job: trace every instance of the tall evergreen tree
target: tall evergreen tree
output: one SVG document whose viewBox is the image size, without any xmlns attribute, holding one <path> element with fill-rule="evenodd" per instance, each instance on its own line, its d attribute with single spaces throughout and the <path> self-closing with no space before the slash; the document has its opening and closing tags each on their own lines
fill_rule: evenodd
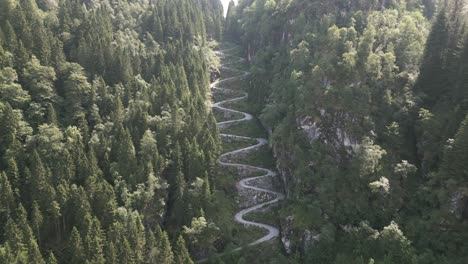
<svg viewBox="0 0 468 264">
<path fill-rule="evenodd" d="M 190 255 L 186 247 L 185 241 L 184 240 L 182 236 L 178 236 L 180 237 L 178 238 L 174 248 L 174 257 L 175 263 L 183 263 L 192 264 L 195 263 L 191 260 Z"/>
<path fill-rule="evenodd" d="M 155 247 L 151 249 L 150 255 L 150 259 L 155 261 L 153 262 L 155 262 L 167 264 L 175 263 L 174 260 L 174 255 L 172 251 L 172 249 L 167 233 L 164 231 L 158 226 L 156 229 L 155 235 L 156 239 Z"/>
<path fill-rule="evenodd" d="M 85 256 L 82 239 L 78 231 L 74 226 L 73 228 L 67 243 L 68 247 L 68 252 L 69 263 L 77 264 L 79 263 L 83 263 L 85 260 Z"/>
<path fill-rule="evenodd" d="M 438 15 L 427 41 L 425 56 L 421 68 L 421 74 L 415 88 L 427 95 L 425 98 L 425 102 L 429 105 L 433 105 L 434 99 L 444 95 L 446 92 L 447 83 L 449 82 L 447 74 L 447 62 L 445 60 L 448 50 L 449 33 L 446 14 L 446 10 L 441 10 Z"/>
<path fill-rule="evenodd" d="M 206 107 L 208 87 L 206 58 L 207 38 L 221 38 L 222 8 L 218 0 L 131 2 L 97 5 L 88 1 L 0 0 L 0 190 L 0 224 L 0 263 L 151 263 L 155 261 L 174 263 L 168 235 L 164 229 L 150 243 L 150 230 L 161 224 L 171 215 L 184 220 L 174 222 L 173 229 L 166 229 L 172 236 L 191 215 L 185 208 L 184 194 L 187 178 L 184 173 L 197 175 L 206 171 L 202 152 L 210 152 L 215 146 L 206 146 L 199 139 L 205 116 L 209 111 Z M 197 141 L 186 155 L 174 142 L 183 142 L 185 137 Z M 177 213 L 172 213 L 173 200 L 183 205 Z M 170 164 L 174 154 L 178 159 L 174 168 Z M 159 254 L 157 244 L 164 248 Z"/>
</svg>

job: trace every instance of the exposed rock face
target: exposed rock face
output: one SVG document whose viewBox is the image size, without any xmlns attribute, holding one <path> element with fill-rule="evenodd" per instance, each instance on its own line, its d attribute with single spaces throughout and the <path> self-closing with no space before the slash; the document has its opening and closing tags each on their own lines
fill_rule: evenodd
<svg viewBox="0 0 468 264">
<path fill-rule="evenodd" d="M 289 189 L 288 178 L 291 174 L 288 169 L 287 167 L 280 166 L 280 163 L 278 162 L 279 156 L 278 157 L 279 154 L 277 150 L 274 145 L 273 145 L 271 140 L 269 140 L 269 145 L 272 149 L 273 155 L 275 159 L 276 163 L 276 169 L 279 174 L 281 181 L 282 186 L 282 190 L 285 194 L 286 198 L 290 197 L 289 196 Z M 272 129 L 264 124 L 260 118 L 260 123 L 263 127 L 268 133 L 268 136 L 270 139 L 273 133 Z"/>
<path fill-rule="evenodd" d="M 288 180 L 290 173 L 286 170 L 283 168 L 277 163 L 276 166 L 277 170 L 279 173 L 280 177 L 283 187 L 286 197 L 289 197 L 289 184 Z M 274 155 L 276 159 L 276 155 L 274 151 Z"/>
<path fill-rule="evenodd" d="M 296 120 L 297 125 L 306 135 L 310 142 L 319 140 L 324 143 L 330 144 L 335 150 L 337 160 L 353 154 L 358 150 L 360 141 L 349 133 L 347 128 L 347 124 L 352 123 L 352 119 L 347 113 L 329 113 L 323 109 L 320 112 L 320 118 L 316 119 L 310 116 L 301 117 Z M 294 229 L 294 216 L 290 215 L 281 221 L 281 241 L 286 253 L 289 254 L 296 250 L 305 251 L 313 247 L 320 239 L 320 234 L 312 230 L 298 230 Z M 286 197 L 290 197 L 290 188 L 294 183 L 294 174 L 288 166 L 288 161 L 294 158 L 288 153 L 282 153 L 273 145 L 273 152 L 277 162 L 276 166 L 281 178 Z M 267 128 L 271 136 L 271 129 Z"/>
<path fill-rule="evenodd" d="M 305 251 L 312 247 L 319 241 L 320 241 L 320 234 L 317 233 L 310 230 L 306 229 L 303 234 L 302 239 L 302 249 Z"/>
<path fill-rule="evenodd" d="M 359 145 L 359 141 L 355 138 L 347 131 L 345 122 L 346 123 L 353 120 L 347 113 L 335 113 L 331 114 L 322 108 L 320 111 L 320 120 L 314 120 L 312 117 L 308 116 L 303 117 L 296 120 L 298 127 L 304 131 L 310 141 L 320 140 L 325 143 L 331 144 L 338 153 L 343 148 L 349 156 L 356 151 Z"/>
<path fill-rule="evenodd" d="M 453 194 L 452 195 L 449 202 L 449 209 L 451 213 L 455 215 L 459 220 L 464 219 L 464 220 L 468 219 L 468 196 L 462 191 L 458 191 Z"/>
<path fill-rule="evenodd" d="M 281 223 L 281 241 L 285 250 L 287 254 L 291 254 L 293 252 L 297 249 L 302 251 L 306 251 L 315 245 L 320 239 L 320 234 L 311 230 L 306 229 L 304 230 L 298 230 L 294 228 L 294 216 L 287 216 Z"/>
<path fill-rule="evenodd" d="M 464 200 L 464 206 L 462 216 L 464 220 L 467 220 L 468 218 L 468 197 L 465 197 Z"/>
<path fill-rule="evenodd" d="M 318 140 L 321 134 L 321 131 L 317 121 L 312 121 L 314 120 L 310 117 L 305 117 L 298 120 L 299 126 L 306 134 L 310 142 L 311 141 Z"/>
<path fill-rule="evenodd" d="M 360 141 L 347 131 L 346 127 L 347 127 L 346 123 L 350 122 L 351 119 L 348 114 L 339 112 L 335 113 L 330 113 L 323 109 L 320 110 L 320 119 L 315 119 L 310 116 L 301 117 L 296 120 L 297 125 L 305 134 L 310 142 L 319 141 L 332 146 L 335 151 L 336 160 L 342 160 L 356 153 L 359 148 L 359 143 Z M 289 197 L 289 186 L 293 185 L 294 175 L 287 166 L 288 160 L 294 159 L 287 153 L 279 153 L 277 149 L 273 147 L 274 154 L 278 161 L 277 164 L 277 169 L 280 173 L 281 178 L 283 182 L 286 195 Z"/>
<path fill-rule="evenodd" d="M 299 118 L 296 121 L 298 128 L 304 132 L 310 142 L 319 140 L 324 143 L 332 146 L 335 151 L 338 160 L 352 155 L 358 151 L 360 144 L 360 140 L 353 136 L 349 127 L 354 121 L 350 115 L 344 112 L 330 113 L 323 109 L 320 112 L 320 118 L 316 119 L 310 116 Z M 301 230 L 294 228 L 294 216 L 290 215 L 281 221 L 281 227 L 280 234 L 282 244 L 286 253 L 290 254 L 297 250 L 304 252 L 314 247 L 317 242 L 320 241 L 320 233 L 316 231 L 307 229 Z M 290 153 L 282 153 L 273 144 L 273 151 L 274 155 L 277 160 L 276 166 L 282 182 L 286 197 L 291 197 L 290 188 L 294 183 L 294 176 L 287 163 L 294 159 Z M 468 202 L 467 200 L 465 213 L 468 214 Z M 271 129 L 266 127 L 267 130 L 271 136 Z"/>
<path fill-rule="evenodd" d="M 210 73 L 210 82 L 212 83 L 216 80 L 220 78 L 221 74 L 220 70 L 218 69 L 212 69 Z"/>
<path fill-rule="evenodd" d="M 281 222 L 281 241 L 285 250 L 287 254 L 291 254 L 292 252 L 292 244 L 291 240 L 294 235 L 293 230 L 293 225 L 294 217 L 292 216 L 288 216 L 285 220 Z"/>
</svg>

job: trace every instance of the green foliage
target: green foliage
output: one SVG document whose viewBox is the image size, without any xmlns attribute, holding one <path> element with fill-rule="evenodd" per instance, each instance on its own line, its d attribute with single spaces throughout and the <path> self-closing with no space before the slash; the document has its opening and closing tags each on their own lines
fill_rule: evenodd
<svg viewBox="0 0 468 264">
<path fill-rule="evenodd" d="M 156 230 L 155 237 L 155 243 L 151 249 L 149 250 L 151 250 L 149 254 L 148 263 L 156 263 L 169 264 L 174 263 L 174 255 L 166 232 L 164 231 L 158 226 Z"/>
<path fill-rule="evenodd" d="M 179 236 L 174 247 L 174 262 L 177 263 L 183 263 L 192 264 L 194 263 L 191 259 L 184 240 L 182 236 Z"/>
<path fill-rule="evenodd" d="M 467 67 L 466 2 L 453 0 L 438 4 L 434 1 L 310 1 L 301 0 L 283 1 L 245 0 L 229 8 L 224 37 L 241 44 L 244 54 L 251 64 L 251 75 L 248 81 L 249 104 L 254 106 L 261 120 L 272 132 L 272 142 L 289 198 L 281 212 L 288 227 L 292 252 L 296 252 L 303 263 L 464 263 L 467 255 L 454 249 L 463 246 L 466 226 L 466 170 L 464 137 L 467 109 L 466 85 Z M 302 242 L 307 233 L 320 234 L 311 246 Z"/>
<path fill-rule="evenodd" d="M 13 107 L 18 108 L 22 106 L 26 103 L 30 101 L 30 96 L 27 91 L 23 90 L 20 84 L 17 83 L 18 79 L 16 71 L 13 68 L 7 67 L 1 70 L 0 77 L 0 101 L 5 103 L 9 103 Z"/>
<path fill-rule="evenodd" d="M 219 151 L 218 131 L 211 111 L 207 106 L 210 71 L 217 67 L 215 55 L 209 42 L 222 36 L 222 6 L 219 0 L 122 1 L 98 3 L 87 1 L 0 0 L 0 184 L 0 263 L 174 263 L 174 255 L 169 238 L 179 235 L 198 210 L 202 211 L 209 204 L 214 167 Z M 187 250 L 180 245 L 181 259 L 190 259 Z M 200 189 L 205 190 L 201 196 L 191 195 Z M 201 187 L 194 183 L 203 178 Z M 162 226 L 159 230 L 155 236 L 152 231 Z"/>
</svg>

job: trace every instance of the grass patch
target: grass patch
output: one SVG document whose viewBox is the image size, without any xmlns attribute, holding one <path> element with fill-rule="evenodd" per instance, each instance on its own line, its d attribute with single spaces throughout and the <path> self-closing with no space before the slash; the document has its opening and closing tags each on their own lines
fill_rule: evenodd
<svg viewBox="0 0 468 264">
<path fill-rule="evenodd" d="M 229 50 L 229 54 L 231 55 L 238 56 L 242 56 L 243 54 L 242 48 L 235 44 L 229 43 L 223 43 L 219 45 L 219 50 Z"/>
<path fill-rule="evenodd" d="M 231 62 L 227 62 L 225 66 L 231 68 L 240 70 L 245 71 L 249 71 L 249 68 L 250 66 L 246 60 L 244 60 L 240 61 L 239 58 L 231 58 L 233 59 L 229 61 Z"/>
<path fill-rule="evenodd" d="M 233 93 L 235 92 L 231 93 L 222 92 L 218 90 L 214 90 L 212 93 L 212 100 L 215 102 L 217 102 L 233 98 L 234 98 L 237 96 Z"/>
<path fill-rule="evenodd" d="M 244 87 L 248 84 L 246 84 L 246 80 L 241 77 L 239 78 L 229 80 L 217 85 L 220 88 L 230 89 L 236 91 L 243 91 L 246 90 L 241 88 Z M 225 79 L 224 75 L 221 80 Z M 237 74 L 233 76 L 237 76 L 240 74 Z"/>
<path fill-rule="evenodd" d="M 242 122 L 235 124 L 233 124 L 227 127 L 222 129 L 221 132 L 226 134 L 230 134 L 249 137 L 258 138 L 266 138 L 267 134 L 265 130 L 263 129 L 258 120 L 254 119 L 251 120 Z"/>
<path fill-rule="evenodd" d="M 233 109 L 235 110 L 244 112 L 251 113 L 251 108 L 248 103 L 247 100 L 242 100 L 240 101 L 228 103 L 224 105 L 227 108 Z"/>
<path fill-rule="evenodd" d="M 221 79 L 221 80 L 233 77 L 235 77 L 243 75 L 243 72 L 232 69 L 222 68 L 220 69 Z"/>
<path fill-rule="evenodd" d="M 246 227 L 234 221 L 234 215 L 239 209 L 235 203 L 235 199 L 224 193 L 219 191 L 214 194 L 215 203 L 207 213 L 220 229 L 221 236 L 219 240 L 218 247 L 219 252 L 235 248 L 251 242 L 265 235 L 267 231 L 263 229 L 254 227 Z"/>
<path fill-rule="evenodd" d="M 269 207 L 264 211 L 253 212 L 248 214 L 244 216 L 245 219 L 251 221 L 259 222 L 274 226 L 279 226 L 280 224 L 280 213 L 281 203 L 279 203 Z"/>
<path fill-rule="evenodd" d="M 238 113 L 229 113 L 227 116 L 226 113 L 223 111 L 221 111 L 217 109 L 213 109 L 213 112 L 215 117 L 217 121 L 217 122 L 221 122 L 225 121 L 234 120 L 238 119 L 243 118 L 243 115 Z"/>
<path fill-rule="evenodd" d="M 252 165 L 255 166 L 274 170 L 276 166 L 274 158 L 271 149 L 266 144 L 258 149 L 249 153 L 233 158 L 233 160 L 239 163 Z"/>
<path fill-rule="evenodd" d="M 256 227 L 250 226 L 251 227 L 246 227 L 243 225 L 236 222 L 234 228 L 233 228 L 231 233 L 232 237 L 232 242 L 230 245 L 226 246 L 226 250 L 228 251 L 233 249 L 260 238 L 268 233 L 268 231 L 264 229 Z"/>
<path fill-rule="evenodd" d="M 251 146 L 257 143 L 258 142 L 254 139 L 249 140 L 233 139 L 223 139 L 222 144 L 222 153 L 230 152 L 236 150 L 247 147 Z"/>
</svg>

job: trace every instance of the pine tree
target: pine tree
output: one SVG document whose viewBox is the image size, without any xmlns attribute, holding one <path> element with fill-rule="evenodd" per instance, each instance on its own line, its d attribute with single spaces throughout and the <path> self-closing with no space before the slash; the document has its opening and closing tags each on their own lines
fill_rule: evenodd
<svg viewBox="0 0 468 264">
<path fill-rule="evenodd" d="M 67 140 L 68 149 L 72 157 L 74 157 L 74 165 L 76 172 L 75 178 L 78 183 L 83 184 L 91 174 L 90 170 L 89 161 L 86 155 L 85 150 L 85 146 L 83 142 L 83 138 L 80 132 L 77 127 L 69 127 L 64 133 Z"/>
<path fill-rule="evenodd" d="M 0 2 L 0 6 L 2 6 L 2 10 L 0 12 L 0 21 L 3 25 L 4 22 L 9 20 L 11 11 L 13 8 L 14 7 L 12 1 L 8 0 L 1 0 Z"/>
<path fill-rule="evenodd" d="M 32 237 L 27 245 L 28 257 L 28 263 L 46 264 L 44 263 L 46 263 L 43 258 L 40 251 L 38 246 L 36 242 Z"/>
<path fill-rule="evenodd" d="M 59 220 L 61 216 L 63 221 L 64 217 L 61 212 L 61 208 L 59 203 L 56 201 L 52 201 L 48 210 L 48 212 L 49 212 L 54 225 L 54 230 L 56 234 L 57 239 L 61 237 L 62 233 L 62 232 Z M 60 185 L 58 189 L 61 190 Z M 65 226 L 65 224 L 63 224 L 63 229 Z"/>
<path fill-rule="evenodd" d="M 19 40 L 14 52 L 15 58 L 15 67 L 20 69 L 24 68 L 27 63 L 30 59 L 30 53 L 25 46 L 22 40 Z"/>
<path fill-rule="evenodd" d="M 122 126 L 123 125 L 118 125 L 116 135 L 114 139 L 112 151 L 116 161 L 119 165 L 118 169 L 119 173 L 123 176 L 127 183 L 132 184 L 136 183 L 135 173 L 137 168 L 137 162 L 135 150 L 130 134 L 127 129 Z"/>
<path fill-rule="evenodd" d="M 15 158 L 11 158 L 8 160 L 6 172 L 7 176 L 11 183 L 13 189 L 20 188 L 20 177 L 18 167 Z"/>
<path fill-rule="evenodd" d="M 104 255 L 103 251 L 104 247 L 104 236 L 98 219 L 94 218 L 89 226 L 85 236 L 84 243 L 84 247 L 86 254 L 86 259 L 91 263 L 104 263 Z"/>
<path fill-rule="evenodd" d="M 31 162 L 29 167 L 31 171 L 30 179 L 26 179 L 28 182 L 31 190 L 35 190 L 31 195 L 33 200 L 38 201 L 41 206 L 47 206 L 47 199 L 50 197 L 47 197 L 48 182 L 47 181 L 47 172 L 39 155 L 35 149 L 31 158 Z"/>
<path fill-rule="evenodd" d="M 73 63 L 66 63 L 64 66 L 63 74 L 59 81 L 63 83 L 62 89 L 62 93 L 64 98 L 64 105 L 67 105 L 64 109 L 65 117 L 69 124 L 72 124 L 81 114 L 85 112 L 83 108 L 87 96 L 91 90 L 91 85 L 89 84 L 83 68 L 79 64 Z"/>
<path fill-rule="evenodd" d="M 64 45 L 58 38 L 54 38 L 52 41 L 52 50 L 55 52 L 52 52 L 51 57 L 51 62 L 55 69 L 61 69 L 62 67 L 62 65 L 64 65 L 66 60 L 63 47 Z"/>
<path fill-rule="evenodd" d="M 84 113 L 80 113 L 77 117 L 76 120 L 77 128 L 78 128 L 82 138 L 82 142 L 85 144 L 88 143 L 89 139 L 89 130 L 88 121 L 87 121 Z"/>
<path fill-rule="evenodd" d="M 57 259 L 56 259 L 54 254 L 51 251 L 49 255 L 49 256 L 46 262 L 48 264 L 58 264 Z"/>
<path fill-rule="evenodd" d="M 140 142 L 139 153 L 139 159 L 141 163 L 140 167 L 143 169 L 142 175 L 146 178 L 150 173 L 154 173 L 156 177 L 160 177 L 160 176 L 165 168 L 163 159 L 159 153 L 157 142 L 151 130 L 146 130 Z"/>
<path fill-rule="evenodd" d="M 3 215 L 7 217 L 2 217 L 3 220 L 3 218 L 7 218 L 10 213 L 15 207 L 15 199 L 11 184 L 6 174 L 7 173 L 1 172 L 0 175 L 0 206 L 0 211 L 2 215 Z"/>
<path fill-rule="evenodd" d="M 9 51 L 13 53 L 17 50 L 18 46 L 18 42 L 16 34 L 11 24 L 10 25 L 10 21 L 7 21 L 3 29 L 4 34 L 6 42 L 6 49 Z"/>
<path fill-rule="evenodd" d="M 20 252 L 24 250 L 23 237 L 23 236 L 18 227 L 14 222 L 13 218 L 9 218 L 7 221 L 5 228 L 5 234 L 6 242 L 7 242 L 12 253 L 13 254 L 19 254 Z"/>
<path fill-rule="evenodd" d="M 41 226 L 43 222 L 43 217 L 41 212 L 39 206 L 35 200 L 33 203 L 31 214 L 31 222 L 32 228 L 36 235 L 39 243 L 41 242 L 41 235 L 40 237 Z"/>
<path fill-rule="evenodd" d="M 16 33 L 19 40 L 23 42 L 27 50 L 31 50 L 33 43 L 32 33 L 29 21 L 28 22 L 26 18 L 30 15 L 32 11 L 28 8 L 33 8 L 29 5 L 25 5 L 19 4 L 21 5 L 17 5 L 12 14 L 12 25 Z"/>
<path fill-rule="evenodd" d="M 188 153 L 186 159 L 187 163 L 185 173 L 188 182 L 194 181 L 196 177 L 200 177 L 202 176 L 204 171 L 205 159 L 200 147 L 195 137 L 191 140 L 192 144 L 185 145 L 187 149 L 188 147 Z"/>
<path fill-rule="evenodd" d="M 176 144 L 176 149 L 173 155 L 171 168 L 171 172 L 169 180 L 169 184 L 170 188 L 168 210 L 169 210 L 170 220 L 171 224 L 177 225 L 186 223 L 191 217 L 187 207 L 187 203 L 185 193 L 186 183 L 184 175 L 182 170 L 183 168 L 183 159 L 181 156 L 180 144 Z"/>
<path fill-rule="evenodd" d="M 42 21 L 37 21 L 37 20 L 32 23 L 32 26 L 35 30 L 37 32 L 34 39 L 34 45 L 33 50 L 34 54 L 38 57 L 43 64 L 48 65 L 50 64 L 52 57 L 52 44 L 51 46 L 52 38 L 52 32 L 43 26 Z"/>
<path fill-rule="evenodd" d="M 153 246 L 149 249 L 147 263 L 152 263 L 171 264 L 175 263 L 174 261 L 174 257 L 169 239 L 166 232 L 161 229 L 160 226 L 157 226 L 154 236 L 155 241 Z"/>
<path fill-rule="evenodd" d="M 14 108 L 20 108 L 24 107 L 24 104 L 30 101 L 30 97 L 27 91 L 23 90 L 22 86 L 17 83 L 18 79 L 17 73 L 13 68 L 7 67 L 0 71 L 0 101 L 6 102 L 10 104 Z"/>
<path fill-rule="evenodd" d="M 441 166 L 440 174 L 445 180 L 443 181 L 452 186 L 447 186 L 451 189 L 457 189 L 461 181 L 468 176 L 465 167 L 465 162 L 468 157 L 468 114 L 464 120 L 461 124 L 459 129 L 455 137 L 452 145 L 448 149 L 445 155 L 444 160 Z"/>
<path fill-rule="evenodd" d="M 55 71 L 53 68 L 41 65 L 40 61 L 34 56 L 32 58 L 26 65 L 24 73 L 24 80 L 27 88 L 32 97 L 33 101 L 44 105 L 49 102 L 53 102 L 56 96 L 54 84 L 56 80 L 56 76 Z"/>
<path fill-rule="evenodd" d="M 19 229 L 22 234 L 23 239 L 23 243 L 27 248 L 33 250 L 29 253 L 36 253 L 32 252 L 35 251 L 34 247 L 38 247 L 34 236 L 33 231 L 30 226 L 27 217 L 27 213 L 25 209 L 22 204 L 19 204 L 15 212 L 16 220 Z M 36 243 L 36 246 L 32 245 Z"/>
<path fill-rule="evenodd" d="M 47 109 L 45 117 L 45 123 L 52 125 L 58 125 L 58 122 L 56 112 L 54 107 L 53 104 L 49 103 L 47 105 Z"/>
<path fill-rule="evenodd" d="M 109 241 L 107 241 L 105 252 L 105 256 L 106 264 L 111 264 L 118 263 L 118 259 L 116 250 L 114 245 L 113 242 Z"/>
<path fill-rule="evenodd" d="M 4 229 L 6 224 L 11 217 L 11 213 L 15 208 L 15 201 L 14 194 L 13 192 L 9 181 L 8 178 L 4 172 L 0 172 L 0 234 L 4 234 L 5 229 Z M 4 239 L 6 239 L 4 237 L 0 236 Z"/>
<path fill-rule="evenodd" d="M 454 97 L 455 101 L 460 100 L 462 100 L 462 106 L 464 110 L 468 109 L 468 74 L 466 74 L 468 71 L 468 34 L 466 37 L 465 35 L 465 40 L 463 46 L 463 50 L 459 59 L 458 65 L 461 69 L 459 72 L 460 76 L 457 78 L 459 82 L 457 86 L 458 90 L 454 93 Z"/>
<path fill-rule="evenodd" d="M 418 79 L 415 89 L 422 92 L 426 95 L 425 100 L 426 105 L 432 105 L 437 97 L 438 98 L 446 92 L 446 85 L 448 82 L 447 77 L 447 73 L 445 69 L 446 65 L 446 58 L 449 38 L 448 31 L 449 33 L 445 8 L 439 12 L 427 41 L 426 46 L 426 50 L 423 62 L 421 66 L 421 74 Z"/>
<path fill-rule="evenodd" d="M 0 67 L 2 67 L 2 68 L 6 66 L 8 62 L 7 59 L 7 54 L 3 47 L 4 44 L 0 40 Z M 2 31 L 0 26 L 0 39 L 4 39 L 4 35 Z"/>
<path fill-rule="evenodd" d="M 224 25 L 224 36 L 226 40 L 232 41 L 236 40 L 237 34 L 236 30 L 237 28 L 236 20 L 235 15 L 235 4 L 233 0 L 231 0 L 229 3 L 226 15 L 226 17 Z"/>
<path fill-rule="evenodd" d="M 134 253 L 134 260 L 137 264 L 143 262 L 144 258 L 144 253 L 146 241 L 145 231 L 145 227 L 143 225 L 141 217 L 139 212 L 135 212 L 130 215 L 130 226 L 129 230 L 128 239 Z"/>
<path fill-rule="evenodd" d="M 210 184 L 208 173 L 205 172 L 205 176 L 203 179 L 203 196 L 202 200 L 204 204 L 204 208 L 206 209 L 210 205 L 212 196 Z"/>
<path fill-rule="evenodd" d="M 151 230 L 150 232 L 146 232 L 146 241 L 145 248 L 144 263 L 154 263 L 156 260 L 155 255 L 153 249 L 157 248 L 156 247 L 156 242 L 157 244 L 156 238 L 153 232 Z"/>
<path fill-rule="evenodd" d="M 78 231 L 75 227 L 73 227 L 67 244 L 68 245 L 68 249 L 67 249 L 69 261 L 68 263 L 73 264 L 80 264 L 84 263 L 85 259 L 85 256 L 83 246 L 82 239 Z"/>
<path fill-rule="evenodd" d="M 181 263 L 192 264 L 195 262 L 193 262 L 187 249 L 186 246 L 185 242 L 182 236 L 178 236 L 180 237 L 178 238 L 174 248 L 174 257 L 175 263 Z"/>
<path fill-rule="evenodd" d="M 120 96 L 117 96 L 115 100 L 114 106 L 115 106 L 113 113 L 113 122 L 117 125 L 123 122 L 124 118 L 124 107 L 121 100 Z"/>
<path fill-rule="evenodd" d="M 132 253 L 134 253 L 129 242 L 126 238 L 122 238 L 124 239 L 119 243 L 118 254 L 119 261 L 122 263 L 127 263 L 131 264 L 135 263 L 134 254 Z"/>
<path fill-rule="evenodd" d="M 88 159 L 89 169 L 90 175 L 94 175 L 96 178 L 96 180 L 98 180 L 102 179 L 103 175 L 103 173 L 99 166 L 94 149 L 95 148 L 90 147 L 87 155 Z"/>
</svg>

